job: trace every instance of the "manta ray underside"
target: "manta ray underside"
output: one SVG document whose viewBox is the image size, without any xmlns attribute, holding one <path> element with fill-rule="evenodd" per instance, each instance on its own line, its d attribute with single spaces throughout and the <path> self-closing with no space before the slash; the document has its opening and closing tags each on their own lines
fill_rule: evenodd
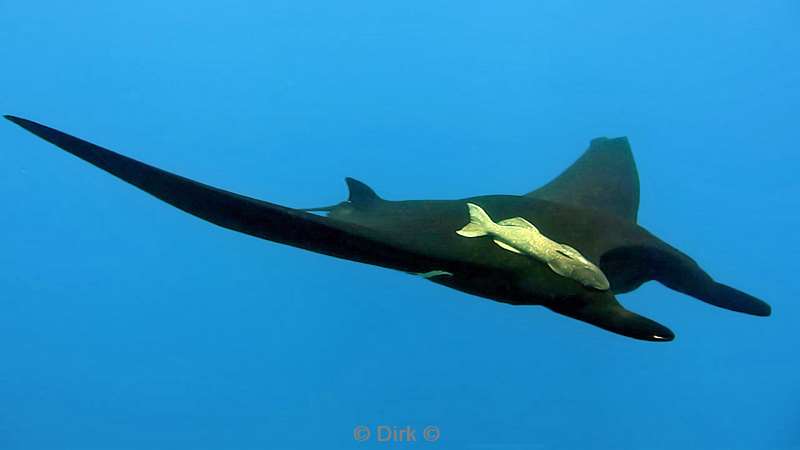
<svg viewBox="0 0 800 450">
<path fill-rule="evenodd" d="M 491 195 L 452 200 L 386 201 L 360 181 L 346 178 L 350 193 L 349 200 L 327 208 L 293 209 L 222 190 L 161 170 L 38 123 L 13 116 L 4 117 L 39 137 L 186 212 L 217 225 L 260 238 L 340 258 L 421 275 L 427 279 L 458 290 L 513 305 L 542 305 L 556 312 L 631 338 L 653 341 L 671 341 L 675 336 L 668 328 L 623 308 L 614 295 L 629 292 L 651 280 L 718 307 L 758 316 L 769 316 L 772 310 L 766 302 L 715 281 L 690 258 L 636 224 L 639 199 L 638 175 L 627 139 L 596 138 L 580 159 L 547 185 L 524 195 Z M 553 261 L 572 262 L 580 260 L 602 272 L 609 282 L 598 289 L 571 277 L 568 269 L 555 271 Z M 471 220 L 468 203 L 499 222 L 489 222 L 494 234 L 465 236 L 458 234 Z M 311 211 L 326 211 L 324 216 Z"/>
</svg>

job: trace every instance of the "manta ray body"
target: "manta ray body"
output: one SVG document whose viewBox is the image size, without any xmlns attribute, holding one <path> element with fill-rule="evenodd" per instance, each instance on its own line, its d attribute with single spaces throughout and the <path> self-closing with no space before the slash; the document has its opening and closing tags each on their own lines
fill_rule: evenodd
<svg viewBox="0 0 800 450">
<path fill-rule="evenodd" d="M 649 341 L 670 341 L 675 335 L 663 325 L 625 309 L 615 297 L 652 280 L 712 305 L 756 316 L 770 316 L 771 309 L 768 303 L 712 279 L 695 261 L 638 225 L 639 178 L 627 138 L 594 138 L 588 149 L 573 165 L 548 184 L 524 195 L 488 195 L 455 200 L 387 201 L 363 183 L 348 177 L 349 199 L 334 206 L 305 209 L 290 208 L 229 192 L 176 175 L 27 119 L 5 115 L 11 121 L 43 139 L 182 210 L 214 224 L 252 236 L 335 257 L 421 275 L 434 282 L 474 295 L 513 305 L 537 305 L 624 336 Z M 501 225 L 536 230 L 527 244 L 516 241 L 494 228 L 493 233 L 470 233 L 470 204 L 475 205 Z M 558 244 L 568 249 L 557 255 L 566 266 L 550 264 L 544 251 Z M 548 247 L 536 247 L 536 242 L 545 242 Z"/>
</svg>

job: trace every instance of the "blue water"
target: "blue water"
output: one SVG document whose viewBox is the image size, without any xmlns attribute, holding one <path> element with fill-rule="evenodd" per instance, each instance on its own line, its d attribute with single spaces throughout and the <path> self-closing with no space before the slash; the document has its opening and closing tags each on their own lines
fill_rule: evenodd
<svg viewBox="0 0 800 450">
<path fill-rule="evenodd" d="M 34 119 L 175 172 L 234 191 L 295 207 L 326 205 L 345 199 L 344 176 L 362 179 L 388 199 L 455 198 L 492 193 L 524 193 L 552 178 L 579 156 L 594 136 L 629 136 L 642 179 L 640 223 L 698 260 L 715 278 L 771 302 L 775 314 L 766 320 L 718 309 L 652 283 L 620 298 L 627 307 L 671 327 L 676 341 L 658 345 L 624 338 L 536 307 L 512 307 L 459 293 L 401 273 L 329 258 L 220 229 L 167 206 L 4 121 L 0 126 L 0 449 L 270 449 L 425 448 L 436 449 L 800 449 L 800 368 L 798 349 L 798 127 L 800 89 L 800 5 L 795 1 L 634 2 L 316 1 L 40 2 L 0 1 L 0 111 Z M 376 442 L 379 426 L 416 429 L 417 443 Z M 374 431 L 369 441 L 357 443 L 352 433 L 360 424 Z M 421 435 L 427 425 L 439 428 L 439 441 L 426 443 Z"/>
</svg>

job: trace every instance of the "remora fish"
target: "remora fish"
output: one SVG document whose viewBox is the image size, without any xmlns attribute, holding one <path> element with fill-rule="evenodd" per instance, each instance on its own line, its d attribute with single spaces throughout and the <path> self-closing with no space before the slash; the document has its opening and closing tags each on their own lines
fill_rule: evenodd
<svg viewBox="0 0 800 450">
<path fill-rule="evenodd" d="M 609 282 L 600 269 L 582 256 L 579 251 L 568 245 L 555 242 L 540 232 L 538 228 L 522 217 L 509 218 L 495 223 L 481 207 L 473 203 L 467 203 L 471 222 L 456 232 L 461 236 L 470 237 L 490 236 L 497 245 L 507 250 L 518 254 L 527 255 L 546 263 L 553 271 L 562 276 L 576 280 L 585 286 L 601 290 L 607 290 L 610 286 Z"/>
</svg>

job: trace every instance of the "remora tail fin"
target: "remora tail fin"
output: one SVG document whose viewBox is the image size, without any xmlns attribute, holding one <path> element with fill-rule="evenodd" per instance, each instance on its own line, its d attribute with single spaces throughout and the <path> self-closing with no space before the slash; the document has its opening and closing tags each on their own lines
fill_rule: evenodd
<svg viewBox="0 0 800 450">
<path fill-rule="evenodd" d="M 489 227 L 493 224 L 492 220 L 484 210 L 478 205 L 471 203 L 467 203 L 470 217 L 470 222 L 464 227 L 457 231 L 457 234 L 466 237 L 478 237 L 487 235 Z"/>
</svg>

